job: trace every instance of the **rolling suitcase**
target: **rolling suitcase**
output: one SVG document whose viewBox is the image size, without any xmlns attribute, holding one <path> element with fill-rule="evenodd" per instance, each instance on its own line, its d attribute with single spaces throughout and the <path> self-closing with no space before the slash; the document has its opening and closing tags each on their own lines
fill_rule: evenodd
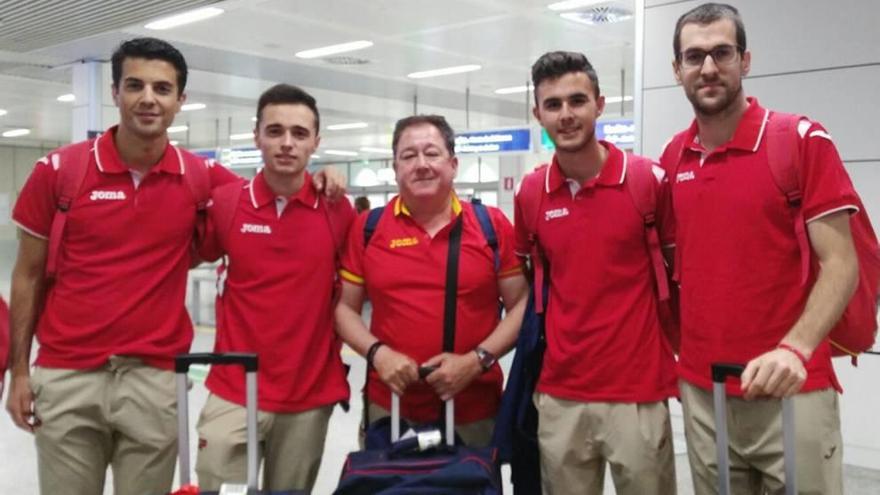
<svg viewBox="0 0 880 495">
<path fill-rule="evenodd" d="M 719 495 L 731 495 L 730 483 L 729 442 L 727 423 L 726 396 L 725 384 L 727 377 L 740 377 L 745 368 L 742 364 L 717 363 L 712 365 L 713 393 L 716 436 L 716 449 L 718 461 L 718 481 Z M 795 465 L 795 432 L 793 403 L 791 397 L 782 398 L 783 440 L 785 479 L 785 495 L 797 495 Z"/>
<path fill-rule="evenodd" d="M 453 400 L 447 401 L 444 408 L 445 414 L 444 428 L 418 432 L 412 437 L 400 439 L 400 427 L 399 396 L 392 394 L 390 447 L 383 449 L 365 450 L 351 453 L 346 460 L 335 495 L 380 495 L 419 494 L 500 495 L 502 491 L 499 462 L 496 449 L 492 447 L 474 448 L 455 444 Z"/>
<path fill-rule="evenodd" d="M 187 373 L 193 364 L 216 365 L 239 365 L 245 369 L 246 384 L 247 436 L 247 485 L 224 483 L 219 494 L 224 495 L 255 495 L 262 492 L 257 491 L 259 470 L 258 461 L 257 422 L 257 381 L 258 359 L 256 354 L 240 353 L 195 353 L 178 355 L 175 359 L 175 370 L 177 377 L 179 473 L 181 488 L 171 495 L 209 495 L 217 492 L 200 492 L 197 486 L 191 484 L 190 470 L 188 398 Z M 303 492 L 271 492 L 275 495 L 297 495 Z"/>
</svg>

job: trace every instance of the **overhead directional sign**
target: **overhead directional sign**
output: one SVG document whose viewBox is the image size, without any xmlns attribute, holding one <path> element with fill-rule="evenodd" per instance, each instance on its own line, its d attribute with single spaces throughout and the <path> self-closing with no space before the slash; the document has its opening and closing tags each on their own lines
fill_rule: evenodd
<svg viewBox="0 0 880 495">
<path fill-rule="evenodd" d="M 458 134 L 455 138 L 455 149 L 457 154 L 474 153 L 524 152 L 531 151 L 531 136 L 529 128 L 510 128 L 504 129 L 469 132 Z"/>
</svg>

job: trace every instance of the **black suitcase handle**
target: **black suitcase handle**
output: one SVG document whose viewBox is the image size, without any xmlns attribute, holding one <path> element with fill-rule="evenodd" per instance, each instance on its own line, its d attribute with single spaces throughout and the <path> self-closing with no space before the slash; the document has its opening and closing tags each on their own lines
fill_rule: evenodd
<svg viewBox="0 0 880 495">
<path fill-rule="evenodd" d="M 724 383 L 728 377 L 739 378 L 745 370 L 745 366 L 740 364 L 728 363 L 716 363 L 711 365 L 713 383 Z"/>
<path fill-rule="evenodd" d="M 239 365 L 243 366 L 246 372 L 256 372 L 258 369 L 258 358 L 256 353 L 194 353 L 190 354 L 180 354 L 175 357 L 175 373 L 187 373 L 192 364 L 200 364 Z"/>
</svg>

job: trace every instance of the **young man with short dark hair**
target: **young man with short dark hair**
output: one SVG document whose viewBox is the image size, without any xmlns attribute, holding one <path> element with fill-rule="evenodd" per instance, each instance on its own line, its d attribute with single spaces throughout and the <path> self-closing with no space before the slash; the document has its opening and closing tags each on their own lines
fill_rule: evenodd
<svg viewBox="0 0 880 495">
<path fill-rule="evenodd" d="M 314 98 L 298 87 L 278 83 L 259 98 L 254 139 L 263 156 L 264 168 L 246 184 L 229 184 L 216 189 L 208 213 L 208 235 L 200 253 L 207 261 L 226 256 L 216 307 L 217 334 L 214 352 L 251 352 L 259 354 L 258 440 L 263 446 L 263 488 L 271 491 L 312 490 L 319 469 L 328 425 L 334 404 L 348 400 L 349 390 L 333 325 L 333 308 L 338 255 L 355 212 L 347 200 L 329 202 L 319 194 L 306 167 L 320 141 L 318 109 Z M 237 367 L 213 367 L 205 383 L 211 392 L 198 423 L 199 450 L 196 468 L 201 490 L 217 491 L 222 483 L 246 481 L 245 389 L 243 372 Z"/>
<path fill-rule="evenodd" d="M 606 463 L 610 466 L 617 494 L 674 494 L 676 490 L 672 441 L 667 399 L 675 394 L 674 357 L 658 319 L 658 297 L 648 228 L 638 204 L 653 198 L 658 235 L 655 254 L 661 258 L 660 243 L 669 244 L 673 234 L 667 184 L 662 171 L 648 160 L 625 152 L 595 136 L 596 122 L 605 107 L 595 70 L 582 53 L 556 51 L 544 54 L 532 66 L 535 101 L 534 114 L 556 145 L 553 161 L 525 176 L 515 198 L 516 251 L 522 256 L 534 255 L 532 266 L 546 263 L 550 291 L 546 304 L 546 349 L 534 400 L 539 416 L 538 429 L 542 486 L 545 494 L 602 494 Z"/>
<path fill-rule="evenodd" d="M 842 494 L 842 445 L 837 393 L 840 389 L 831 361 L 831 351 L 826 335 L 841 315 L 857 285 L 858 265 L 850 229 L 850 218 L 860 203 L 829 134 L 818 122 L 770 111 L 744 93 L 742 82 L 750 70 L 751 54 L 747 49 L 745 31 L 738 10 L 727 4 L 707 3 L 681 15 L 675 27 L 673 70 L 696 114 L 690 128 L 674 136 L 660 160 L 673 182 L 672 193 L 677 229 L 677 268 L 681 284 L 682 327 L 679 373 L 689 457 L 696 493 L 716 493 L 717 477 L 710 364 L 720 362 L 748 364 L 738 384 L 728 384 L 729 428 L 732 494 L 782 493 L 784 489 L 782 424 L 778 397 L 794 396 L 798 486 L 799 493 Z M 792 207 L 776 182 L 769 163 L 769 147 L 783 145 L 782 133 L 774 131 L 778 122 L 790 118 L 799 159 L 792 161 L 799 177 L 801 221 L 792 214 Z M 802 279 L 802 256 L 808 256 L 812 267 L 809 278 Z M 798 221 L 805 225 L 806 254 L 799 244 Z"/>
</svg>

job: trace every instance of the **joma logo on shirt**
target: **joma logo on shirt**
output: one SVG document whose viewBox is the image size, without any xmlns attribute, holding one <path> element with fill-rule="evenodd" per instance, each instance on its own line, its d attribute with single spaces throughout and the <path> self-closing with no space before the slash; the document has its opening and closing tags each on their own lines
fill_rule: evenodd
<svg viewBox="0 0 880 495">
<path fill-rule="evenodd" d="M 547 221 L 567 216 L 569 215 L 569 210 L 565 207 L 561 208 L 555 209 L 545 211 L 545 221 Z"/>
<path fill-rule="evenodd" d="M 679 183 L 687 181 L 694 180 L 695 179 L 695 175 L 694 171 L 687 171 L 685 172 L 681 172 L 677 174 L 676 179 L 676 183 Z"/>
<path fill-rule="evenodd" d="M 122 191 L 111 191 L 93 190 L 90 196 L 90 200 L 94 201 L 99 200 L 125 200 L 127 195 Z"/>
<path fill-rule="evenodd" d="M 240 233 L 243 233 L 272 234 L 271 227 L 267 225 L 261 225 L 257 224 L 243 223 L 241 229 Z"/>
<path fill-rule="evenodd" d="M 390 248 L 393 249 L 403 247 L 407 247 L 414 246 L 418 244 L 418 237 L 408 237 L 404 238 L 392 239 L 390 243 Z"/>
</svg>

